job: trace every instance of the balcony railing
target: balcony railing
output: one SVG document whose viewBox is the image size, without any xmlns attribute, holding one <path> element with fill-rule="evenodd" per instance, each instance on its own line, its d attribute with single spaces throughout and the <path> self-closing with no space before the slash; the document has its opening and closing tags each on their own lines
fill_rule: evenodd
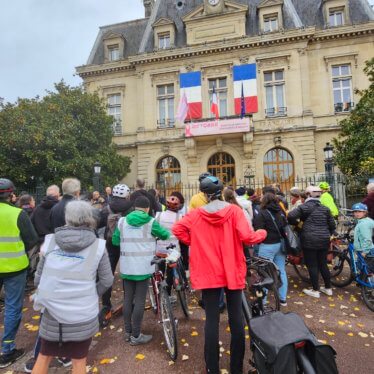
<svg viewBox="0 0 374 374">
<path fill-rule="evenodd" d="M 273 117 L 282 116 L 286 116 L 287 114 L 287 107 L 276 107 L 272 108 L 269 108 L 265 109 L 265 113 L 267 117 Z"/>
<path fill-rule="evenodd" d="M 157 127 L 158 129 L 173 128 L 175 127 L 175 120 L 173 119 L 162 119 L 157 121 Z"/>
<path fill-rule="evenodd" d="M 334 105 L 334 109 L 336 113 L 345 112 L 350 112 L 354 107 L 354 103 L 352 102 L 347 102 L 343 103 L 335 103 Z"/>
<path fill-rule="evenodd" d="M 114 136 L 121 136 L 122 134 L 122 125 L 120 120 L 115 121 L 112 125 L 112 128 Z"/>
</svg>

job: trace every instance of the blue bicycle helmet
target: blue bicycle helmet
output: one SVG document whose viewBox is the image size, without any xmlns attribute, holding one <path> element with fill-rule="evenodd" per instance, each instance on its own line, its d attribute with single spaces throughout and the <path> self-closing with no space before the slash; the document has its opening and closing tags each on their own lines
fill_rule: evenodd
<svg viewBox="0 0 374 374">
<path fill-rule="evenodd" d="M 368 210 L 368 208 L 366 204 L 361 203 L 357 203 L 353 205 L 352 208 L 353 211 L 363 211 L 367 212 Z"/>
</svg>

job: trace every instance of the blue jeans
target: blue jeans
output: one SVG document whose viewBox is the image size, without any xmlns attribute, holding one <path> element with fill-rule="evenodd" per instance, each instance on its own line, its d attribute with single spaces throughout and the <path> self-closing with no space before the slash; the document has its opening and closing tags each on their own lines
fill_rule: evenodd
<svg viewBox="0 0 374 374">
<path fill-rule="evenodd" d="M 282 281 L 282 285 L 279 289 L 280 300 L 285 301 L 287 297 L 288 281 L 286 272 L 285 267 L 286 256 L 281 251 L 281 243 L 267 244 L 262 243 L 259 247 L 259 256 L 266 258 L 273 261 L 278 267 L 280 271 L 281 281 Z"/>
<path fill-rule="evenodd" d="M 4 333 L 2 339 L 2 354 L 9 354 L 15 347 L 15 339 L 22 317 L 22 313 L 24 294 L 26 282 L 27 271 L 23 271 L 23 272 L 15 276 L 0 278 L 0 284 L 4 285 L 5 298 L 4 327 Z"/>
</svg>

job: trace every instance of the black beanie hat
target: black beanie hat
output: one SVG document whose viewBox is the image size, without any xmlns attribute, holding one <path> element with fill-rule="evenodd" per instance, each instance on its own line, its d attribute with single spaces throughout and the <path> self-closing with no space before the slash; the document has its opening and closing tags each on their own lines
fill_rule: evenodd
<svg viewBox="0 0 374 374">
<path fill-rule="evenodd" d="M 135 199 L 134 206 L 136 208 L 143 208 L 143 209 L 151 207 L 150 206 L 150 202 L 148 198 L 144 196 L 140 196 Z"/>
<path fill-rule="evenodd" d="M 185 200 L 182 194 L 178 191 L 173 191 L 170 195 L 170 196 L 174 196 L 178 198 L 182 206 L 183 204 L 184 206 Z"/>
<path fill-rule="evenodd" d="M 240 187 L 235 190 L 235 191 L 238 196 L 242 196 L 245 195 L 246 191 L 244 187 Z"/>
</svg>

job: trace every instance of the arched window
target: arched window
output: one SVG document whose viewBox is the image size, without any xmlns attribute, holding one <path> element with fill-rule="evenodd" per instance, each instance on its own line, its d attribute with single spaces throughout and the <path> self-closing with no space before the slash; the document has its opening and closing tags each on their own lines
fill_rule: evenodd
<svg viewBox="0 0 374 374">
<path fill-rule="evenodd" d="M 282 191 L 287 191 L 291 188 L 294 183 L 294 163 L 292 155 L 286 150 L 282 148 L 273 148 L 266 153 L 264 157 L 263 168 L 264 166 L 264 176 L 265 184 L 269 184 L 276 183 L 281 185 Z"/>
<path fill-rule="evenodd" d="M 224 184 L 229 185 L 235 185 L 235 162 L 233 157 L 229 154 L 225 152 L 218 152 L 213 155 L 209 158 L 207 168 L 210 173 L 220 179 Z"/>
<path fill-rule="evenodd" d="M 181 178 L 181 170 L 179 161 L 175 157 L 171 156 L 167 156 L 160 159 L 156 166 L 157 183 L 157 188 L 165 191 L 170 189 L 173 190 L 180 188 Z"/>
</svg>

